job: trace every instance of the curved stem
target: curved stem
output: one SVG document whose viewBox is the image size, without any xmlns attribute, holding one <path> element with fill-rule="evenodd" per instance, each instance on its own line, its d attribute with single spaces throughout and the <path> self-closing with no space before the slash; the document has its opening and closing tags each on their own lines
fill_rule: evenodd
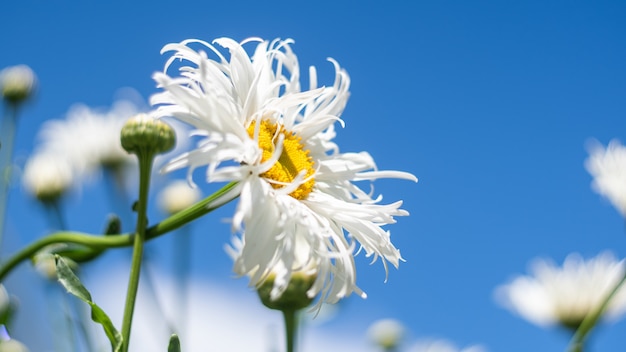
<svg viewBox="0 0 626 352">
<path fill-rule="evenodd" d="M 626 273 L 608 295 L 597 310 L 591 314 L 587 315 L 578 328 L 575 333 L 570 344 L 569 351 L 572 352 L 579 352 L 583 351 L 584 343 L 588 335 L 596 325 L 608 306 L 611 300 L 626 281 Z"/>
<path fill-rule="evenodd" d="M 127 352 L 129 348 L 130 336 L 133 316 L 135 304 L 139 283 L 141 267 L 147 222 L 148 191 L 149 191 L 151 171 L 153 159 L 153 155 L 144 155 L 138 154 L 140 175 L 139 194 L 137 213 L 138 214 L 135 233 L 131 266 L 122 326 L 122 334 L 123 342 L 122 351 Z"/>
<path fill-rule="evenodd" d="M 286 344 L 286 352 L 294 352 L 295 350 L 297 330 L 297 317 L 296 315 L 297 311 L 292 309 L 286 309 L 282 311 L 283 315 L 285 324 Z"/>
<path fill-rule="evenodd" d="M 125 234 L 104 236 L 75 232 L 58 232 L 36 240 L 22 249 L 12 256 L 0 266 L 0 282 L 19 264 L 23 261 L 28 259 L 46 246 L 59 243 L 73 244 L 87 247 L 87 252 L 112 248 L 126 247 L 133 244 L 134 240 L 134 234 Z M 151 240 L 180 227 L 214 210 L 236 198 L 239 194 L 231 192 L 235 187 L 236 183 L 229 183 L 221 189 L 201 201 L 190 207 L 169 217 L 161 222 L 147 229 L 145 233 L 145 241 Z"/>
</svg>

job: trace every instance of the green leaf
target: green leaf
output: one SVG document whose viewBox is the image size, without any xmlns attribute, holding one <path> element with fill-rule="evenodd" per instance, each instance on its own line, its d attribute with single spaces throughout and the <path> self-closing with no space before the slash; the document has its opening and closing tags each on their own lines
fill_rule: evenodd
<svg viewBox="0 0 626 352">
<path fill-rule="evenodd" d="M 181 352 L 180 343 L 179 337 L 175 334 L 172 334 L 169 343 L 168 348 L 168 352 Z"/>
<path fill-rule="evenodd" d="M 116 352 L 121 351 L 122 345 L 122 337 L 112 323 L 110 319 L 104 311 L 92 301 L 91 295 L 87 289 L 82 284 L 77 276 L 73 272 L 63 257 L 55 254 L 55 260 L 58 280 L 69 293 L 77 297 L 91 306 L 91 317 L 93 321 L 102 325 L 107 336 L 111 342 L 112 350 Z"/>
</svg>

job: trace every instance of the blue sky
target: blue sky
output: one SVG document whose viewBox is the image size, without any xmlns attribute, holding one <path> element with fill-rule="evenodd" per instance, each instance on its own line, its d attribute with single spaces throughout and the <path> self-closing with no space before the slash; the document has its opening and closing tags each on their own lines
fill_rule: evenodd
<svg viewBox="0 0 626 352">
<path fill-rule="evenodd" d="M 17 136 L 16 155 L 22 162 L 33 147 L 37 130 L 46 119 L 61 118 L 75 102 L 95 107 L 110 106 L 119 88 L 132 86 L 145 100 L 157 91 L 151 75 L 166 63 L 159 51 L 165 44 L 191 38 L 210 40 L 224 35 L 239 40 L 252 36 L 293 38 L 302 69 L 315 64 L 324 82 L 329 83 L 333 68 L 325 59 L 332 56 L 350 73 L 352 95 L 343 116 L 347 126 L 336 137 L 342 151 L 370 151 L 381 169 L 400 169 L 417 175 L 419 184 L 393 180 L 376 181 L 375 187 L 388 203 L 401 198 L 411 215 L 390 228 L 393 240 L 407 261 L 384 282 L 384 271 L 380 262 L 369 267 L 367 258 L 359 257 L 358 284 L 369 294 L 367 300 L 353 297 L 342 304 L 339 316 L 319 327 L 350 332 L 351 338 L 359 338 L 372 321 L 389 316 L 406 323 L 412 338 L 441 336 L 461 346 L 480 343 L 490 351 L 563 351 L 568 340 L 564 332 L 539 329 L 494 304 L 493 288 L 526 271 L 528 262 L 535 257 L 550 257 L 559 263 L 572 251 L 591 257 L 608 248 L 621 258 L 626 257 L 626 239 L 622 217 L 589 187 L 591 178 L 583 167 L 588 140 L 595 139 L 606 145 L 613 137 L 625 141 L 626 91 L 626 5 L 618 1 L 429 1 L 401 2 L 324 0 L 316 2 L 208 2 L 204 1 L 127 3 L 16 1 L 0 4 L 0 67 L 24 63 L 35 69 L 40 81 L 38 99 L 24 111 Z M 227 207 L 193 225 L 193 278 L 246 291 L 246 280 L 232 279 L 230 260 L 221 248 L 229 239 L 229 226 L 219 221 L 233 211 Z M 8 226 L 20 235 L 6 241 L 5 254 L 46 233 L 46 223 L 35 203 L 21 194 L 17 185 L 11 194 Z M 93 185 L 67 207 L 71 226 L 84 231 L 99 232 L 107 212 L 105 191 Z M 623 351 L 626 321 L 602 328 L 593 341 L 596 351 Z M 7 282 L 21 293 L 41 285 L 26 265 Z M 36 317 L 40 296 L 22 297 L 22 322 Z M 168 246 L 168 238 L 151 244 L 156 254 Z M 94 263 L 93 272 L 104 269 L 104 263 Z"/>
</svg>

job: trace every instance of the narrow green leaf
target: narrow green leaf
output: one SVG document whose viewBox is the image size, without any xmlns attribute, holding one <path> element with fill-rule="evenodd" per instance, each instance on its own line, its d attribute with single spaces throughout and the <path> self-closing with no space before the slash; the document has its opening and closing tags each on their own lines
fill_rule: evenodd
<svg viewBox="0 0 626 352">
<path fill-rule="evenodd" d="M 169 343 L 168 348 L 168 352 L 181 352 L 180 342 L 179 338 L 176 334 L 172 334 Z"/>
<path fill-rule="evenodd" d="M 77 276 L 73 272 L 64 259 L 60 255 L 55 255 L 55 260 L 58 280 L 69 293 L 77 297 L 91 306 L 91 317 L 93 321 L 102 325 L 106 335 L 110 341 L 113 351 L 121 351 L 122 345 L 122 337 L 118 330 L 115 328 L 110 319 L 104 311 L 92 301 L 91 295 L 87 289 L 82 284 Z"/>
</svg>

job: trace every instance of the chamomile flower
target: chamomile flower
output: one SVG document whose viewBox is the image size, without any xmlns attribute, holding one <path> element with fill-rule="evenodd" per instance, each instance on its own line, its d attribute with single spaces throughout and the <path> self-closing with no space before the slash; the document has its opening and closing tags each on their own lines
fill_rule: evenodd
<svg viewBox="0 0 626 352">
<path fill-rule="evenodd" d="M 231 197 L 240 196 L 232 221 L 233 229 L 242 245 L 235 248 L 234 271 L 240 275 L 249 275 L 252 284 L 258 287 L 270 277 L 274 280 L 271 296 L 276 300 L 290 283 L 291 274 L 315 267 L 317 278 L 307 294 L 311 297 L 321 294 L 321 301 L 334 302 L 354 292 L 365 298 L 364 293 L 357 287 L 354 257 L 357 247 L 375 260 L 381 256 L 386 269 L 388 262 L 397 267 L 402 258 L 399 251 L 391 242 L 389 232 L 383 229 L 384 225 L 395 223 L 394 217 L 409 215 L 401 206 L 401 201 L 389 204 L 379 204 L 381 199 L 359 188 L 355 181 L 372 181 L 379 178 L 396 178 L 418 181 L 412 174 L 398 171 L 379 171 L 369 153 L 341 153 L 333 140 L 335 134 L 334 123 L 344 123 L 340 118 L 349 96 L 349 76 L 336 61 L 329 59 L 335 70 L 333 85 L 318 87 L 315 67 L 309 69 L 309 89 L 301 89 L 299 62 L 291 48 L 292 40 L 265 41 L 258 38 L 250 38 L 240 43 L 228 38 L 218 38 L 211 44 L 197 39 L 164 46 L 163 52 L 173 52 L 162 73 L 155 73 L 154 78 L 164 91 L 153 96 L 151 102 L 158 106 L 156 117 L 172 116 L 195 127 L 195 134 L 205 137 L 197 148 L 174 159 L 164 167 L 165 171 L 188 167 L 190 174 L 196 167 L 207 166 L 207 182 L 237 182 Z M 176 60 L 183 62 L 175 77 L 168 74 Z M 253 52 L 250 56 L 243 46 L 253 46 Z M 305 255 L 296 254 L 296 248 L 305 248 Z M 205 50 L 194 50 L 197 45 Z"/>
<path fill-rule="evenodd" d="M 65 119 L 47 121 L 39 132 L 39 137 L 41 141 L 41 148 L 47 152 L 62 155 L 69 161 L 75 174 L 79 177 L 90 177 L 104 167 L 117 170 L 134 162 L 134 157 L 128 154 L 122 147 L 120 143 L 120 130 L 125 121 L 138 113 L 138 107 L 130 101 L 118 100 L 109 110 L 94 109 L 82 104 L 75 105 L 69 111 Z"/>
<path fill-rule="evenodd" d="M 562 267 L 557 267 L 551 261 L 536 259 L 531 267 L 533 275 L 517 277 L 509 283 L 496 288 L 496 299 L 499 304 L 529 321 L 540 326 L 561 325 L 575 330 L 587 315 L 596 311 L 609 294 L 623 277 L 626 269 L 623 260 L 619 261 L 609 252 L 605 252 L 592 259 L 585 260 L 577 253 L 570 254 L 565 260 Z M 615 319 L 626 313 L 626 289 L 622 286 L 610 302 L 605 313 L 605 317 Z"/>
<path fill-rule="evenodd" d="M 626 217 L 626 148 L 618 140 L 612 140 L 606 148 L 598 143 L 593 143 L 589 149 L 589 157 L 585 162 L 586 169 L 593 177 L 592 188 L 601 195 L 607 198 L 622 215 Z"/>
</svg>

